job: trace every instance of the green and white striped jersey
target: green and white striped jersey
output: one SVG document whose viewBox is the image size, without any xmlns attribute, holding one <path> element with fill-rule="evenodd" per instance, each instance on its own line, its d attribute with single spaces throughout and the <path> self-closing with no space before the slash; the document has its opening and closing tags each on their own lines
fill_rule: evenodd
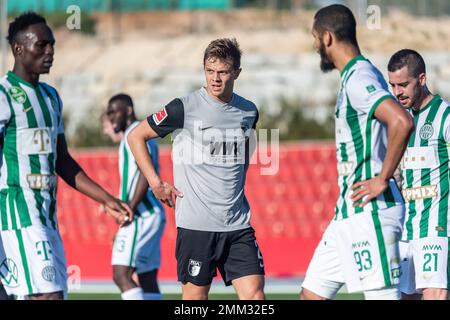
<svg viewBox="0 0 450 320">
<path fill-rule="evenodd" d="M 121 182 L 120 189 L 120 199 L 125 202 L 128 202 L 134 195 L 136 188 L 140 171 L 127 141 L 128 135 L 139 123 L 138 121 L 133 123 L 126 129 L 119 147 L 119 170 Z M 161 212 L 163 209 L 162 205 L 149 188 L 147 193 L 141 202 L 137 206 L 135 214 L 141 216 L 149 216 L 147 215 Z M 158 149 L 156 139 L 152 139 L 147 142 L 148 151 L 151 157 L 154 168 L 159 174 Z"/>
<path fill-rule="evenodd" d="M 403 232 L 403 239 L 408 240 L 438 236 L 449 237 L 448 226 L 450 222 L 449 207 L 449 157 L 450 135 L 450 105 L 437 94 L 427 105 L 417 112 L 410 110 L 414 119 L 415 129 L 410 137 L 409 142 L 401 163 L 402 175 L 402 193 L 406 203 L 406 211 L 405 224 Z"/>
<path fill-rule="evenodd" d="M 57 225 L 56 212 L 56 189 L 57 179 L 55 171 L 57 139 L 59 135 L 64 133 L 62 122 L 62 103 L 56 90 L 43 82 L 36 87 L 26 82 L 10 71 L 6 76 L 0 79 L 0 132 L 4 140 L 1 171 L 0 176 L 0 220 L 2 230 L 17 230 L 31 225 L 40 224 L 56 229 Z"/>
<path fill-rule="evenodd" d="M 340 192 L 335 209 L 335 219 L 340 220 L 361 212 L 376 212 L 377 210 L 403 204 L 403 198 L 393 178 L 390 182 L 389 186 L 381 195 L 374 199 L 362 208 L 354 207 L 350 197 L 352 193 L 351 186 L 357 182 L 370 179 L 380 174 L 387 147 L 387 128 L 374 117 L 374 112 L 381 102 L 392 97 L 388 90 L 388 86 L 381 73 L 366 59 L 362 56 L 357 56 L 348 63 L 341 72 L 341 83 L 336 105 L 336 142 L 338 181 Z"/>
</svg>

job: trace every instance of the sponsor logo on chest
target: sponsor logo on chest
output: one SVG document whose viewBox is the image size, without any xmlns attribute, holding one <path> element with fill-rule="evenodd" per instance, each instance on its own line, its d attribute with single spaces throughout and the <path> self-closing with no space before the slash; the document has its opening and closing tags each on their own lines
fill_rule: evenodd
<svg viewBox="0 0 450 320">
<path fill-rule="evenodd" d="M 18 130 L 18 147 L 21 151 L 21 153 L 26 155 L 41 154 L 45 154 L 52 153 L 54 148 L 53 144 L 56 144 L 56 138 L 53 138 L 54 140 L 52 144 L 51 128 L 28 128 L 24 129 Z"/>
<path fill-rule="evenodd" d="M 404 189 L 402 190 L 402 194 L 404 198 L 405 201 L 412 201 L 421 199 L 432 198 L 437 196 L 438 195 L 437 186 L 435 185 L 431 185 L 429 186 L 425 186 L 412 188 Z"/>
</svg>

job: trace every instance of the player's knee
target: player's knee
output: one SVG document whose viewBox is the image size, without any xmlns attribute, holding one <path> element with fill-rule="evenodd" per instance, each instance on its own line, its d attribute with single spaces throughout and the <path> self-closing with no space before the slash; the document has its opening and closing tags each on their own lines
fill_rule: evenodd
<svg viewBox="0 0 450 320">
<path fill-rule="evenodd" d="M 245 295 L 240 298 L 240 299 L 245 300 L 265 300 L 265 295 L 262 289 L 260 289 L 253 291 L 249 292 Z"/>
<path fill-rule="evenodd" d="M 423 299 L 426 300 L 447 300 L 448 298 L 448 291 L 447 289 L 437 288 L 425 288 L 427 289 L 423 289 Z"/>
<path fill-rule="evenodd" d="M 182 299 L 185 300 L 208 300 L 209 286 L 197 286 L 190 283 L 187 283 L 182 285 Z"/>
<path fill-rule="evenodd" d="M 121 270 L 114 269 L 113 272 L 113 280 L 116 285 L 120 288 L 122 292 L 128 290 L 130 286 L 135 287 L 135 285 L 133 285 L 132 281 L 128 273 Z"/>
<path fill-rule="evenodd" d="M 182 297 L 183 300 L 208 300 L 208 295 L 207 293 L 199 292 L 183 292 Z"/>
<path fill-rule="evenodd" d="M 321 296 L 316 294 L 309 290 L 303 287 L 300 293 L 300 300 L 327 300 L 327 298 Z"/>
<path fill-rule="evenodd" d="M 391 288 L 387 288 L 371 290 L 365 291 L 364 294 L 366 300 L 400 300 L 401 296 L 401 294 L 398 288 L 397 287 L 393 287 Z"/>
</svg>

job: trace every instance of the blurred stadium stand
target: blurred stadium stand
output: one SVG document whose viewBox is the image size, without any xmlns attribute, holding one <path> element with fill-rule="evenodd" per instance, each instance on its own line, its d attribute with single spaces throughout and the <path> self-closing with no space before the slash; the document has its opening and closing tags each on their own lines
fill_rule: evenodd
<svg viewBox="0 0 450 320">
<path fill-rule="evenodd" d="M 333 144 L 296 144 L 280 146 L 279 157 L 279 172 L 275 175 L 260 175 L 261 164 L 250 165 L 247 177 L 246 192 L 252 211 L 252 221 L 264 258 L 268 277 L 298 277 L 304 275 L 314 249 L 333 214 L 338 192 L 336 181 L 335 149 Z M 106 280 L 111 279 L 110 261 L 113 237 L 118 227 L 111 218 L 99 212 L 97 204 L 60 181 L 58 188 L 58 220 L 66 251 L 68 265 L 79 265 L 81 272 L 82 280 Z M 117 157 L 116 151 L 109 150 L 74 152 L 75 158 L 91 177 L 113 194 L 118 194 L 119 184 Z M 167 223 L 162 243 L 162 267 L 159 273 L 161 279 L 176 280 L 176 261 L 174 256 L 176 233 L 173 210 L 166 207 Z M 160 154 L 161 174 L 164 179 L 172 181 L 172 163 L 169 149 L 163 149 Z"/>
</svg>

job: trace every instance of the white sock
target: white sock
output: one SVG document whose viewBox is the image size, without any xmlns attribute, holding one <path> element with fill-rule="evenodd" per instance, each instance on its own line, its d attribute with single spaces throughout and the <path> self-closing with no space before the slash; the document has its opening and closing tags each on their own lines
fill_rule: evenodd
<svg viewBox="0 0 450 320">
<path fill-rule="evenodd" d="M 144 300 L 162 300 L 163 297 L 161 293 L 154 293 L 144 292 L 143 294 Z"/>
<path fill-rule="evenodd" d="M 144 298 L 143 291 L 141 287 L 138 287 L 130 289 L 126 291 L 125 291 L 121 294 L 122 300 L 144 300 Z"/>
</svg>

